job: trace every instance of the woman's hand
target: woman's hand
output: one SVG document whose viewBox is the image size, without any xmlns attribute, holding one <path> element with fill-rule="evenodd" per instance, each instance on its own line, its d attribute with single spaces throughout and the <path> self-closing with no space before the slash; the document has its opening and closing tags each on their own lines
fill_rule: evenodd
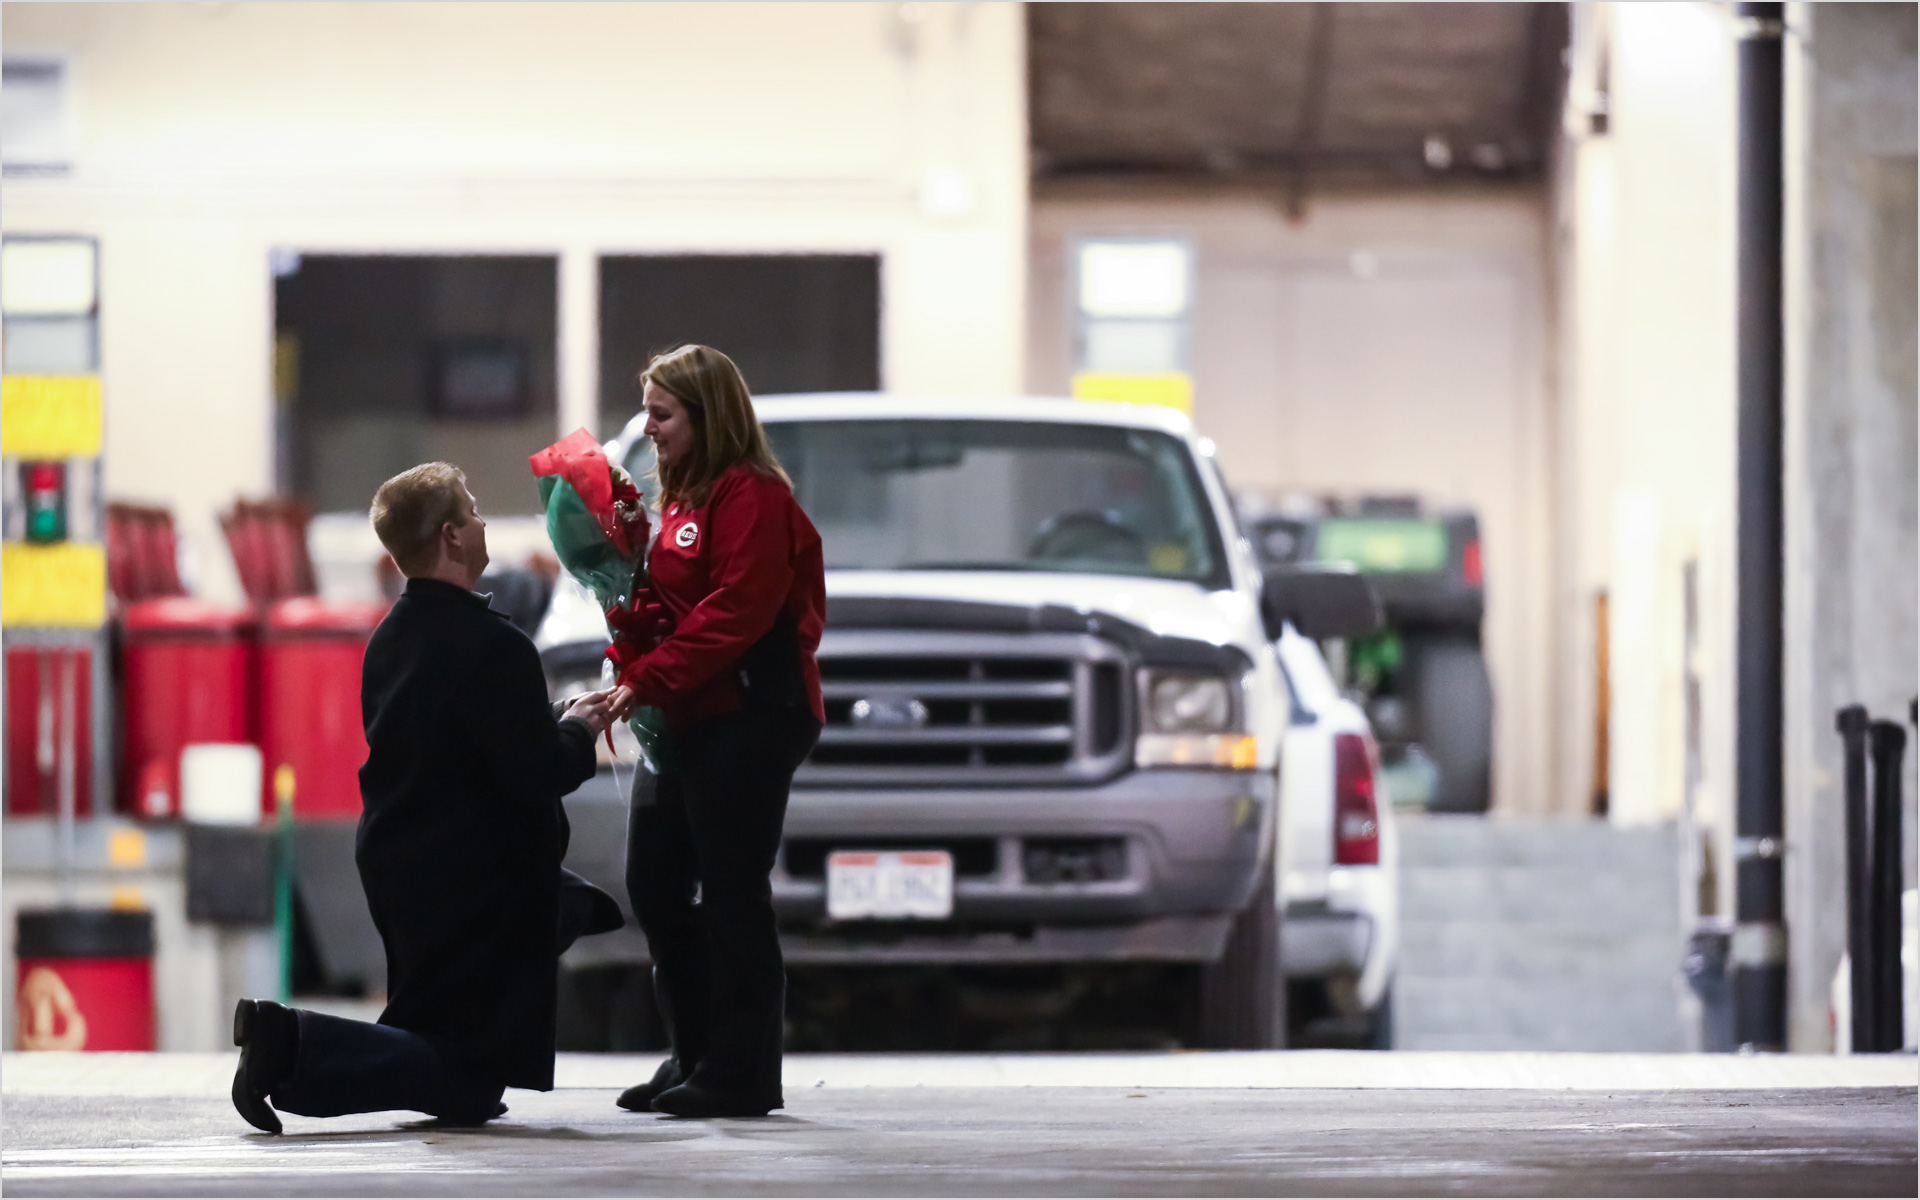
<svg viewBox="0 0 1920 1200">
<path fill-rule="evenodd" d="M 594 736 L 598 737 L 632 705 L 632 690 L 624 685 L 613 688 L 584 694 L 577 698 L 563 714 L 563 719 L 577 719 L 588 725 Z"/>
<path fill-rule="evenodd" d="M 612 694 L 617 692 L 618 698 L 612 710 L 613 720 L 624 720 L 631 716 L 634 711 L 638 706 L 637 698 L 632 688 L 626 685 L 622 685 L 610 690 Z"/>
</svg>

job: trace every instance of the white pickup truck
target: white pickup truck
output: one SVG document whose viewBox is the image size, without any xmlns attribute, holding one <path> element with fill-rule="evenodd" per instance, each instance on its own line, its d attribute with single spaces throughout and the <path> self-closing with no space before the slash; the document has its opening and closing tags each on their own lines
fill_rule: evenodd
<svg viewBox="0 0 1920 1200">
<path fill-rule="evenodd" d="M 1211 443 L 1172 409 L 1044 399 L 939 401 L 865 394 L 760 398 L 756 409 L 826 547 L 828 611 L 819 653 L 828 724 L 796 779 L 772 887 L 790 963 L 1175 963 L 1195 965 L 1190 1041 L 1215 1046 L 1272 1047 L 1332 1025 L 1363 1045 L 1387 1045 L 1396 933 L 1395 839 L 1391 806 L 1375 799 L 1379 757 L 1362 711 L 1339 694 L 1314 639 L 1364 634 L 1379 622 L 1377 599 L 1359 576 L 1329 568 L 1262 570 L 1237 525 Z M 607 631 L 589 596 L 563 581 L 537 635 L 555 697 L 597 686 Z M 623 897 L 619 866 L 624 801 L 607 771 L 567 801 L 576 828 L 571 865 Z M 643 961 L 645 941 L 629 933 L 581 943 L 569 962 Z M 639 478 L 652 464 L 639 417 L 607 449 Z"/>
</svg>

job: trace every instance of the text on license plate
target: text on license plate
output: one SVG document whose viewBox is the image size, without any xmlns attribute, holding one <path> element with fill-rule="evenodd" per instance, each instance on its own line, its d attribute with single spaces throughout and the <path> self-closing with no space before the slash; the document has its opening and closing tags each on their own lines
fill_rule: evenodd
<svg viewBox="0 0 1920 1200">
<path fill-rule="evenodd" d="M 827 914 L 834 919 L 891 918 L 942 919 L 951 916 L 953 903 L 953 859 L 948 851 L 838 851 L 827 856 Z"/>
</svg>

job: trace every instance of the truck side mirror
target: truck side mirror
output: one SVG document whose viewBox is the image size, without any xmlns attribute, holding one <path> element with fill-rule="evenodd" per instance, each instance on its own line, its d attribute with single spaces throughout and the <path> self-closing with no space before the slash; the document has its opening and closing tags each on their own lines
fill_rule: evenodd
<svg viewBox="0 0 1920 1200">
<path fill-rule="evenodd" d="M 1261 607 L 1262 619 L 1269 640 L 1279 638 L 1284 623 L 1291 623 L 1301 635 L 1315 640 L 1360 637 L 1377 631 L 1385 624 L 1379 598 L 1371 583 L 1348 565 L 1317 564 L 1275 567 L 1265 572 Z"/>
</svg>

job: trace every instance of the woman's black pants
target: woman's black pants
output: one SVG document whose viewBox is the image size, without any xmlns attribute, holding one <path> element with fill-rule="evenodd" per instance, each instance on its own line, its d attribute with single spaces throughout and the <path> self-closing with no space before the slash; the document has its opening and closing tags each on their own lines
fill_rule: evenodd
<svg viewBox="0 0 1920 1200">
<path fill-rule="evenodd" d="M 792 776 L 819 736 L 820 726 L 808 709 L 741 710 L 674 733 L 674 769 L 662 775 L 638 771 L 631 797 L 626 881 L 634 913 L 650 944 L 656 991 L 682 1072 L 718 1089 L 778 1097 L 786 983 L 768 879 L 779 848 Z"/>
</svg>

